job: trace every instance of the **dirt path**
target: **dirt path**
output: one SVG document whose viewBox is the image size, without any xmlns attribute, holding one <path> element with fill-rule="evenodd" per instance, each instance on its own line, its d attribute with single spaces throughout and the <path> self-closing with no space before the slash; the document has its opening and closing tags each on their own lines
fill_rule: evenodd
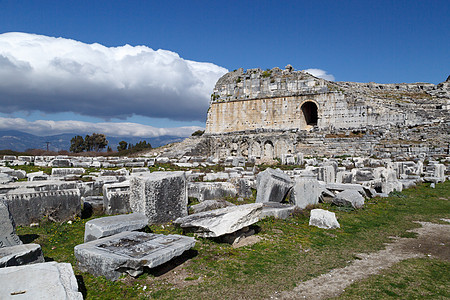
<svg viewBox="0 0 450 300">
<path fill-rule="evenodd" d="M 344 268 L 335 269 L 314 279 L 301 283 L 291 291 L 287 291 L 272 297 L 272 299 L 325 299 L 337 296 L 343 292 L 345 288 L 354 282 L 375 274 L 403 260 L 416 257 L 430 256 L 450 261 L 450 225 L 437 224 L 425 222 L 419 222 L 423 227 L 411 231 L 418 233 L 418 238 L 398 238 L 394 242 L 387 245 L 385 249 L 371 254 L 357 254 L 358 259 L 350 265 Z M 450 222 L 450 220 L 445 220 L 446 222 Z"/>
</svg>

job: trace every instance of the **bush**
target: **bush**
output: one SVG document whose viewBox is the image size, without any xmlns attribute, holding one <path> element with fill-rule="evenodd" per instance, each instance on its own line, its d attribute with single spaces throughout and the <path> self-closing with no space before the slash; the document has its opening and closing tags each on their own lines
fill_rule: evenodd
<svg viewBox="0 0 450 300">
<path fill-rule="evenodd" d="M 193 132 L 191 136 L 202 136 L 204 134 L 204 130 L 202 131 L 203 130 L 198 130 L 194 132 L 194 134 Z"/>
</svg>

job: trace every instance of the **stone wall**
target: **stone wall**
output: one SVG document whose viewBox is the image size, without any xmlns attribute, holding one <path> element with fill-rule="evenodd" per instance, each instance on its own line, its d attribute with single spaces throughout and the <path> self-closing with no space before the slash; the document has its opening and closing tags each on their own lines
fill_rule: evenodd
<svg viewBox="0 0 450 300">
<path fill-rule="evenodd" d="M 442 84 L 437 86 L 425 83 L 405 84 L 380 84 L 370 83 L 366 84 L 349 82 L 331 82 L 317 78 L 305 72 L 293 70 L 289 65 L 284 71 L 278 68 L 270 70 L 250 69 L 245 72 L 241 69 L 225 74 L 216 84 L 207 117 L 206 134 L 217 134 L 249 130 L 265 129 L 282 130 L 309 130 L 315 127 L 321 130 L 348 129 L 356 129 L 371 126 L 398 125 L 405 126 L 424 124 L 438 117 L 443 118 L 448 114 L 449 100 L 448 85 Z"/>
</svg>

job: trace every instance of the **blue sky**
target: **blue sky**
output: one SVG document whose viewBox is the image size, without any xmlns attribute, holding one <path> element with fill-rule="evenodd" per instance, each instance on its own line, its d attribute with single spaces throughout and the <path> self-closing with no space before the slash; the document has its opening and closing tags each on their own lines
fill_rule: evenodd
<svg viewBox="0 0 450 300">
<path fill-rule="evenodd" d="M 299 70 L 314 68 L 324 70 L 338 81 L 376 82 L 381 83 L 414 82 L 428 82 L 436 84 L 445 80 L 450 73 L 450 1 L 442 1 L 91 1 L 0 1 L 0 33 L 21 32 L 49 37 L 61 37 L 87 44 L 97 43 L 108 48 L 101 50 L 109 53 L 108 47 L 119 47 L 126 45 L 147 47 L 145 55 L 133 61 L 133 80 L 141 85 L 129 95 L 116 95 L 114 91 L 102 90 L 99 84 L 93 84 L 88 91 L 96 96 L 83 102 L 76 99 L 88 96 L 70 92 L 60 92 L 60 85 L 77 87 L 86 85 L 83 78 L 70 77 L 56 87 L 52 85 L 52 76 L 48 76 L 49 86 L 47 92 L 58 96 L 50 102 L 49 95 L 24 83 L 25 96 L 10 92 L 8 88 L 22 89 L 20 80 L 0 85 L 0 103 L 4 108 L 0 113 L 0 129 L 13 127 L 37 134 L 57 133 L 57 126 L 70 131 L 70 121 L 78 121 L 77 131 L 92 129 L 92 124 L 109 122 L 113 133 L 122 122 L 143 124 L 142 132 L 156 128 L 190 127 L 176 132 L 183 134 L 205 124 L 208 96 L 212 91 L 213 83 L 226 69 L 283 67 L 289 63 Z M 161 71 L 161 64 L 151 65 L 145 70 L 138 67 L 144 60 L 166 59 L 170 56 L 171 71 Z M 158 90 L 140 88 L 153 82 L 163 82 L 158 73 L 169 81 L 178 76 L 177 82 Z M 45 47 L 56 42 L 39 39 L 45 53 L 56 50 L 51 59 L 58 57 L 59 46 Z M 6 55 L 9 64 L 27 59 L 15 55 L 19 49 L 13 45 Z M 157 53 L 149 50 L 167 49 L 170 53 Z M 11 45 L 16 39 L 9 36 L 4 38 Z M 46 86 L 42 69 L 40 86 Z M 43 120 L 67 123 L 44 124 Z M 113 72 L 107 77 L 114 82 L 111 77 L 121 75 Z M 183 86 L 190 90 L 189 95 L 184 94 Z M 93 113 L 96 107 L 105 113 Z M 189 61 L 211 63 L 198 65 Z M 195 76 L 196 82 L 185 78 Z M 12 77 L 5 70 L 3 76 Z M 105 97 L 111 97 L 111 102 L 105 101 Z M 202 81 L 207 75 L 211 80 Z M 122 134 L 133 134 L 130 130 Z M 147 95 L 149 105 L 145 106 Z M 80 51 L 75 57 L 81 57 Z"/>
</svg>

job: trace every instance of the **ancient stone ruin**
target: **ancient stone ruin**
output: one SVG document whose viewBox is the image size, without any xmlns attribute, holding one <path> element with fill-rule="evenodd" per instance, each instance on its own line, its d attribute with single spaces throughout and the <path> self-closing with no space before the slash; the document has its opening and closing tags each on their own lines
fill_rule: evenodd
<svg viewBox="0 0 450 300">
<path fill-rule="evenodd" d="M 363 209 L 371 197 L 384 197 L 423 182 L 429 182 L 431 187 L 446 180 L 450 172 L 449 139 L 449 81 L 436 85 L 422 83 L 410 84 L 367 84 L 344 82 L 329 82 L 288 66 L 285 70 L 276 68 L 269 70 L 252 69 L 245 72 L 241 69 L 226 74 L 218 81 L 212 96 L 205 134 L 134 157 L 4 156 L 0 161 L 0 279 L 7 289 L 7 295 L 0 288 L 0 298 L 24 291 L 24 283 L 16 278 L 25 278 L 31 282 L 26 289 L 29 297 L 54 293 L 58 298 L 81 299 L 71 264 L 45 261 L 39 244 L 22 244 L 14 225 L 38 226 L 42 220 L 71 223 L 74 218 L 95 210 L 111 216 L 89 220 L 85 224 L 84 243 L 74 246 L 78 270 L 114 281 L 127 274 L 136 277 L 149 269 L 168 263 L 193 247 L 199 239 L 209 239 L 211 243 L 225 242 L 237 247 L 258 241 L 257 222 L 268 217 L 286 219 L 299 210 L 311 210 L 309 224 L 327 230 L 341 228 L 335 213 L 318 208 L 326 202 L 335 205 L 344 211 Z M 150 234 L 148 225 L 163 226 L 168 225 L 176 227 L 177 234 Z M 20 167 L 31 164 L 44 170 L 28 173 Z M 53 283 L 52 290 L 40 290 L 44 279 Z"/>
<path fill-rule="evenodd" d="M 190 155 L 203 155 L 221 158 L 232 156 L 261 159 L 281 158 L 285 155 L 301 153 L 305 155 L 358 155 L 386 157 L 390 155 L 427 153 L 438 154 L 447 154 L 449 147 L 449 130 L 448 113 L 450 97 L 450 81 L 436 85 L 427 83 L 399 84 L 386 84 L 343 82 L 333 82 L 318 78 L 302 71 L 295 71 L 290 65 L 283 70 L 276 68 L 264 71 L 260 69 L 236 70 L 225 75 L 219 79 L 211 96 L 211 101 L 206 124 L 206 130 L 204 136 L 185 143 L 185 150 L 178 146 L 177 151 L 184 151 Z"/>
</svg>

